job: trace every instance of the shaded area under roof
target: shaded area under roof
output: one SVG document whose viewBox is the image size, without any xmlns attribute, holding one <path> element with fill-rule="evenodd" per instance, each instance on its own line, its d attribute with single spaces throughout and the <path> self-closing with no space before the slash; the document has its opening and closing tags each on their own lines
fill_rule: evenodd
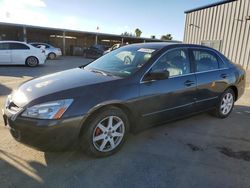
<svg viewBox="0 0 250 188">
<path fill-rule="evenodd" d="M 193 12 L 204 9 L 220 5 L 228 3 L 235 1 L 238 1 L 236 0 L 221 0 L 223 1 L 218 1 L 220 2 L 210 4 L 196 8 L 188 10 L 184 12 L 185 14 Z"/>
<path fill-rule="evenodd" d="M 150 41 L 161 42 L 167 41 L 165 40 L 157 39 L 141 37 L 132 36 L 128 36 L 115 34 L 104 33 L 94 32 L 87 31 L 75 30 L 59 28 L 47 27 L 42 26 L 38 26 L 23 24 L 10 23 L 4 22 L 0 22 L 0 26 L 10 26 L 23 27 L 35 29 L 48 30 L 53 31 L 57 31 L 71 33 L 85 34 L 94 35 L 102 36 L 113 37 L 129 39 L 138 39 Z M 182 42 L 180 41 L 174 40 L 170 40 L 170 42 Z"/>
</svg>

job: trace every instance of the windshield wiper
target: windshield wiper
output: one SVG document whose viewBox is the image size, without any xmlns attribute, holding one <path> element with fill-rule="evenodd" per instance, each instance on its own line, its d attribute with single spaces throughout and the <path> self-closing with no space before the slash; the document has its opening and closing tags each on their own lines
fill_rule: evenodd
<svg viewBox="0 0 250 188">
<path fill-rule="evenodd" d="M 105 76 L 115 76 L 111 74 L 97 69 L 88 69 L 92 72 L 101 74 Z"/>
</svg>

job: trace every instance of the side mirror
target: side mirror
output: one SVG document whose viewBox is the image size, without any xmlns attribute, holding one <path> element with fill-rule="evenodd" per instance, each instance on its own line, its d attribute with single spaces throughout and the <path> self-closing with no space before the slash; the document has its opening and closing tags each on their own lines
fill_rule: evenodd
<svg viewBox="0 0 250 188">
<path fill-rule="evenodd" d="M 163 80 L 169 78 L 169 71 L 167 70 L 154 70 L 156 71 L 152 71 L 148 72 L 144 78 L 144 81 L 159 80 Z"/>
</svg>

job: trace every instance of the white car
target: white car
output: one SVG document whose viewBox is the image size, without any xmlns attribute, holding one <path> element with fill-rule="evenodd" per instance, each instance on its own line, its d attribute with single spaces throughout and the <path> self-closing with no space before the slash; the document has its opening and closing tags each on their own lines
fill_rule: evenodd
<svg viewBox="0 0 250 188">
<path fill-rule="evenodd" d="M 52 59 L 51 60 L 59 57 L 62 56 L 62 52 L 60 48 L 57 48 L 51 45 L 46 43 L 36 42 L 31 42 L 33 43 L 28 43 L 31 45 L 35 47 L 40 48 L 45 50 L 45 53 L 48 59 Z"/>
<path fill-rule="evenodd" d="M 46 60 L 46 58 L 45 51 L 34 47 L 24 42 L 16 41 L 0 41 L 0 65 L 26 65 L 32 67 L 38 66 L 40 64 L 44 64 Z"/>
</svg>

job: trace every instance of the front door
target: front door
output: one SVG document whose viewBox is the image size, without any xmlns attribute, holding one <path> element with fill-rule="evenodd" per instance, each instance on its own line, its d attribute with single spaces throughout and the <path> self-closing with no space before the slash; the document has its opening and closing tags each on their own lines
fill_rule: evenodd
<svg viewBox="0 0 250 188">
<path fill-rule="evenodd" d="M 162 123 L 166 121 L 186 115 L 193 112 L 193 109 L 196 92 L 196 81 L 194 73 L 191 72 L 191 68 L 188 55 L 188 51 L 185 49 L 174 49 L 168 51 L 161 57 L 159 59 L 151 69 L 149 72 L 159 71 L 166 70 L 169 72 L 169 78 L 161 80 L 156 80 L 142 81 L 140 85 L 140 105 L 137 105 L 142 107 L 140 110 L 141 118 L 142 116 L 143 125 L 155 123 L 155 122 Z"/>
<path fill-rule="evenodd" d="M 9 44 L 7 43 L 0 43 L 0 64 L 10 64 L 11 62 L 11 52 L 9 48 Z"/>
</svg>

